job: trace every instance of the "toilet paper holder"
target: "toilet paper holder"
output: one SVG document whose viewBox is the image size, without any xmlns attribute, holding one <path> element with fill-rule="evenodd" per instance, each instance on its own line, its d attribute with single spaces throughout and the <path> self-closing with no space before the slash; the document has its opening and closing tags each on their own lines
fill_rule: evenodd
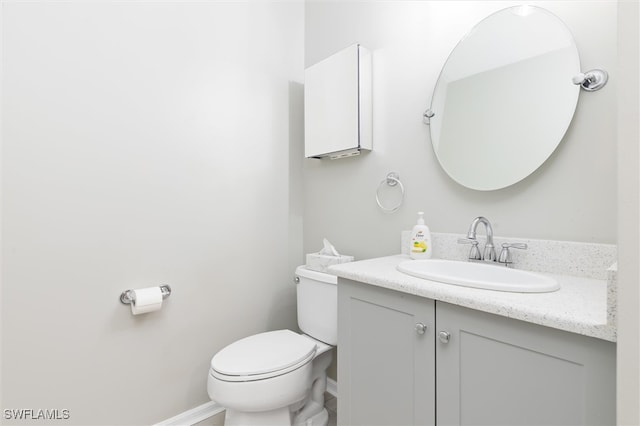
<svg viewBox="0 0 640 426">
<path fill-rule="evenodd" d="M 133 290 L 129 289 L 121 293 L 120 298 L 121 303 L 126 304 L 130 304 L 135 303 L 135 294 Z M 171 289 L 169 285 L 161 285 L 160 288 L 163 300 L 170 296 L 171 292 Z"/>
</svg>

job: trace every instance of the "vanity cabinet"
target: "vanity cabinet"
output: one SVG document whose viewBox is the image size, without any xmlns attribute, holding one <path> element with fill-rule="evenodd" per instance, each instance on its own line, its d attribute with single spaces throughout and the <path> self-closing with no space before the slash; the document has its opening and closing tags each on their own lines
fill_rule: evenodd
<svg viewBox="0 0 640 426">
<path fill-rule="evenodd" d="M 433 424 L 435 416 L 435 342 L 434 335 L 435 301 L 340 279 L 338 290 L 338 378 L 339 388 L 338 423 L 345 425 L 396 425 Z"/>
<path fill-rule="evenodd" d="M 615 343 L 541 326 L 436 301 L 436 321 L 438 333 L 443 332 L 443 341 L 436 341 L 437 379 L 437 424 L 442 425 L 615 425 Z"/>
<path fill-rule="evenodd" d="M 338 292 L 338 380 L 339 386 L 338 423 L 344 425 L 615 425 L 615 343 L 553 329 L 340 278 Z M 417 332 L 416 324 L 425 324 L 427 328 L 423 335 Z"/>
</svg>

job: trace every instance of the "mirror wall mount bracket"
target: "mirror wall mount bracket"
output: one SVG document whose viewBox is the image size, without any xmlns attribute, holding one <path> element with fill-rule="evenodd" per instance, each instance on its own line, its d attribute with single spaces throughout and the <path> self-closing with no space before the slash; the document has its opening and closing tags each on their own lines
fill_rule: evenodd
<svg viewBox="0 0 640 426">
<path fill-rule="evenodd" d="M 433 116 L 434 118 L 435 113 L 429 108 L 423 114 L 423 120 L 424 124 L 429 125 L 430 125 L 430 120 Z"/>
<path fill-rule="evenodd" d="M 608 80 L 608 74 L 605 70 L 599 69 L 588 70 L 586 73 L 580 73 L 572 78 L 572 82 L 576 85 L 580 85 L 585 91 L 591 92 L 596 91 L 600 89 L 605 86 Z"/>
</svg>

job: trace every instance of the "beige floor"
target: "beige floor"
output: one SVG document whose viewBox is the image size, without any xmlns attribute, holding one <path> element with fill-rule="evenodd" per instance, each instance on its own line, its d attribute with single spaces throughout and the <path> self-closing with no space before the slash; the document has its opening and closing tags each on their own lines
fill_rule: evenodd
<svg viewBox="0 0 640 426">
<path fill-rule="evenodd" d="M 329 414 L 329 419 L 328 426 L 337 426 L 337 398 L 327 393 L 325 395 L 325 407 Z M 210 418 L 204 420 L 193 426 L 223 426 L 224 422 L 224 412 Z"/>
</svg>

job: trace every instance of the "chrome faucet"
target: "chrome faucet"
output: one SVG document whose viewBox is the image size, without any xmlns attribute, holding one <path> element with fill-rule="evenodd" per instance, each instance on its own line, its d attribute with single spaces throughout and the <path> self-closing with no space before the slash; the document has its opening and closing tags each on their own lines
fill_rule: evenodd
<svg viewBox="0 0 640 426">
<path fill-rule="evenodd" d="M 460 240 L 459 242 L 472 244 L 472 247 L 469 259 L 473 260 L 496 261 L 496 253 L 493 242 L 493 230 L 489 220 L 481 216 L 475 218 L 470 225 L 466 240 Z M 476 237 L 477 226 L 481 223 L 485 226 L 486 238 L 486 242 L 483 254 L 481 257 L 477 247 L 478 243 Z"/>
</svg>

